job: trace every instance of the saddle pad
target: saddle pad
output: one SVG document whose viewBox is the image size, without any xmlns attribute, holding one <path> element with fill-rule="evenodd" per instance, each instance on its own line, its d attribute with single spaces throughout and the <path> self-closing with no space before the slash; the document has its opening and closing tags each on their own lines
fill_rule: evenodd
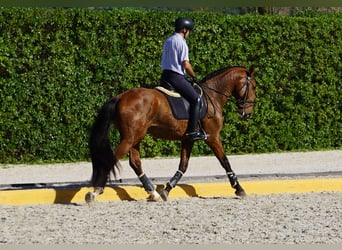
<svg viewBox="0 0 342 250">
<path fill-rule="evenodd" d="M 161 86 L 156 86 L 158 87 L 154 87 L 161 92 L 162 92 L 167 95 L 174 97 L 180 97 L 182 96 L 178 93 L 173 91 L 171 91 Z"/>
<path fill-rule="evenodd" d="M 172 112 L 174 116 L 177 120 L 188 120 L 189 118 L 189 110 L 190 106 L 189 102 L 178 93 L 176 92 L 170 91 L 162 87 L 159 86 L 155 88 L 165 95 L 170 105 Z M 204 102 L 203 98 L 201 98 L 201 107 L 200 116 L 201 120 L 205 116 L 207 111 Z"/>
</svg>

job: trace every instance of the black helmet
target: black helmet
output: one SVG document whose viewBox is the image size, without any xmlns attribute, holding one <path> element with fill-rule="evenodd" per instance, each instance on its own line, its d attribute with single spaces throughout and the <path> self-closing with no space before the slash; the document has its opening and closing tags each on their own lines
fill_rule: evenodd
<svg viewBox="0 0 342 250">
<path fill-rule="evenodd" d="M 194 25 L 193 21 L 189 18 L 185 18 L 182 17 L 178 18 L 177 18 L 174 24 L 175 28 L 176 33 L 177 32 L 183 29 L 184 28 L 188 28 L 186 29 L 192 30 L 194 29 Z"/>
</svg>

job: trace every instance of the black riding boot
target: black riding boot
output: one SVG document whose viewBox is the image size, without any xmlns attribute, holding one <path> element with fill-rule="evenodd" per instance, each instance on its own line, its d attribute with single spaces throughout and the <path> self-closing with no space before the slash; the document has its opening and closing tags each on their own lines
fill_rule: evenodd
<svg viewBox="0 0 342 250">
<path fill-rule="evenodd" d="M 201 106 L 200 98 L 198 98 L 195 103 L 192 103 L 190 107 L 190 116 L 189 118 L 187 130 L 185 135 L 186 137 L 186 139 L 194 141 L 199 140 L 203 140 L 207 139 L 208 135 L 207 135 L 201 131 L 199 131 L 197 130 L 198 126 L 198 123 L 200 119 L 200 104 Z"/>
</svg>

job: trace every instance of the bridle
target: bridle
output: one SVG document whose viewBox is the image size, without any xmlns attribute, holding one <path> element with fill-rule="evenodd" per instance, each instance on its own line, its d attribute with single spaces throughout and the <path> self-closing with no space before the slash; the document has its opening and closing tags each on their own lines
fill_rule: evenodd
<svg viewBox="0 0 342 250">
<path fill-rule="evenodd" d="M 248 100 L 249 91 L 251 82 L 251 81 L 255 79 L 249 76 L 248 75 L 244 84 L 239 91 L 245 87 L 246 85 L 246 88 L 245 93 L 244 93 L 242 98 L 237 100 L 236 102 L 238 106 L 238 107 L 243 109 L 243 111 L 241 115 L 243 117 L 250 115 L 246 113 L 246 109 L 250 107 L 255 105 L 255 101 Z"/>
<path fill-rule="evenodd" d="M 246 113 L 247 108 L 248 108 L 255 105 L 255 101 L 249 100 L 248 99 L 249 90 L 250 86 L 252 80 L 256 80 L 255 79 L 249 76 L 247 76 L 246 80 L 242 87 L 237 91 L 239 91 L 245 87 L 246 87 L 245 93 L 244 93 L 242 98 L 235 101 L 238 106 L 238 107 L 243 109 L 243 111 L 241 115 L 243 117 L 249 116 L 251 114 Z M 205 85 L 201 85 L 202 88 L 205 88 L 214 92 L 220 95 L 222 95 L 226 97 L 228 99 L 229 97 L 230 96 L 217 90 L 211 87 Z M 206 95 L 214 107 L 215 107 L 214 103 L 213 102 L 208 94 L 206 94 Z M 214 112 L 216 113 L 216 107 Z"/>
</svg>

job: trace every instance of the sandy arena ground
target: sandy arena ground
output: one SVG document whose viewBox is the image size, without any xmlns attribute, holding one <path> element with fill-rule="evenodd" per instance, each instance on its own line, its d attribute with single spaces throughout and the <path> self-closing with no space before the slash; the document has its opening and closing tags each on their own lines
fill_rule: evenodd
<svg viewBox="0 0 342 250">
<path fill-rule="evenodd" d="M 75 244 L 89 243 L 94 244 L 159 244 L 163 243 L 180 244 L 247 244 L 251 243 L 304 244 L 342 244 L 342 193 L 315 193 L 249 196 L 244 199 L 218 197 L 205 199 L 197 198 L 176 199 L 158 203 L 143 201 L 98 202 L 91 206 L 83 204 L 61 205 L 0 206 L 0 243 L 31 244 L 39 243 L 48 244 L 58 244 L 62 243 Z"/>
<path fill-rule="evenodd" d="M 76 244 L 84 243 L 103 244 L 158 244 L 162 243 L 181 244 L 239 244 L 258 243 L 297 244 L 307 243 L 330 244 L 342 244 L 342 192 L 321 192 L 315 193 L 268 195 L 250 195 L 243 199 L 230 197 L 190 198 L 171 199 L 167 202 L 155 203 L 142 200 L 136 201 L 96 202 L 91 206 L 84 204 L 69 204 L 13 206 L 5 205 L 0 206 L 0 243 L 31 244 L 40 243 L 57 244 L 61 243 Z M 317 172 L 342 171 L 342 150 L 321 152 L 251 155 L 230 157 L 232 165 L 238 174 L 255 173 L 275 173 L 288 172 Z M 3 166 L 0 170 L 0 184 L 13 183 L 89 180 L 92 165 L 86 163 L 39 166 Z M 145 159 L 146 170 L 151 176 L 156 175 L 171 176 L 177 169 L 178 159 Z M 218 162 L 209 157 L 193 159 L 188 175 L 205 174 L 223 174 Z M 124 178 L 134 177 L 128 169 L 123 174 Z M 173 165 L 168 170 L 164 169 L 166 165 Z"/>
</svg>

